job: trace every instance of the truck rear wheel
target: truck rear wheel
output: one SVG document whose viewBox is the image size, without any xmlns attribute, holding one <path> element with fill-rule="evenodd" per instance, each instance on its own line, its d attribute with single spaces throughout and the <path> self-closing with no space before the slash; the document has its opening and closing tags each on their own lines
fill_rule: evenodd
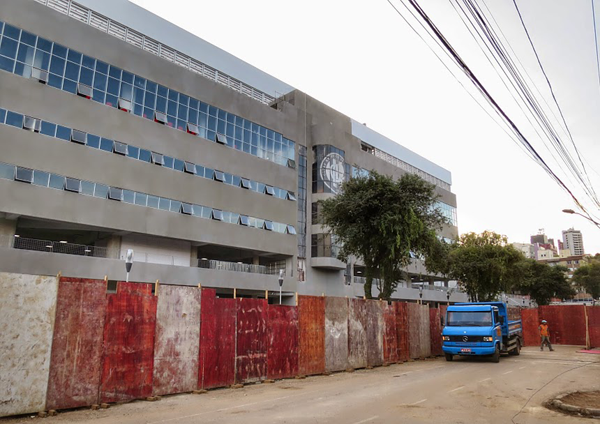
<svg viewBox="0 0 600 424">
<path fill-rule="evenodd" d="M 516 344 L 514 349 L 509 352 L 510 356 L 511 355 L 517 356 L 520 355 L 521 345 L 520 340 L 517 340 Z"/>
<path fill-rule="evenodd" d="M 492 356 L 492 361 L 495 363 L 499 363 L 500 357 L 500 349 L 498 344 L 496 344 L 495 351 L 493 355 Z"/>
<path fill-rule="evenodd" d="M 447 361 L 452 361 L 453 359 L 453 355 L 448 353 L 445 353 L 446 362 Z"/>
</svg>

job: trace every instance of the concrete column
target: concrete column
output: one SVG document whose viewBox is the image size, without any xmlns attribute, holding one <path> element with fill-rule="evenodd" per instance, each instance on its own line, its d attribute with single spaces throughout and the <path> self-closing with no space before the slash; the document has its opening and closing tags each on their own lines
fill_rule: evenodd
<svg viewBox="0 0 600 424">
<path fill-rule="evenodd" d="M 260 264 L 260 260 L 259 256 L 254 256 L 253 258 L 253 262 L 251 262 L 255 265 L 259 265 Z"/>
<path fill-rule="evenodd" d="M 17 220 L 15 219 L 0 218 L 0 247 L 12 247 L 13 240 L 16 233 Z"/>
<path fill-rule="evenodd" d="M 121 253 L 121 243 L 122 239 L 121 236 L 112 235 L 106 240 L 107 256 L 109 258 L 116 258 L 120 259 Z M 124 255 L 127 252 L 123 252 Z"/>
<path fill-rule="evenodd" d="M 198 247 L 196 246 L 191 246 L 190 253 L 190 267 L 197 267 L 198 265 Z"/>
</svg>

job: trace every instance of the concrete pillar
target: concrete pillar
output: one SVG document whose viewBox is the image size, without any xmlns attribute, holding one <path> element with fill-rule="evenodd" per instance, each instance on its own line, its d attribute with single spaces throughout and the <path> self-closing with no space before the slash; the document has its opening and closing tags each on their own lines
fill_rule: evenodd
<svg viewBox="0 0 600 424">
<path fill-rule="evenodd" d="M 0 218 L 0 247 L 12 247 L 14 239 L 15 233 L 16 235 L 17 220 L 15 219 Z"/>
<path fill-rule="evenodd" d="M 198 247 L 196 246 L 191 246 L 190 253 L 190 267 L 197 267 L 198 265 Z"/>
<path fill-rule="evenodd" d="M 253 262 L 251 262 L 255 265 L 259 265 L 260 263 L 260 259 L 258 255 L 254 256 L 253 257 Z"/>
<path fill-rule="evenodd" d="M 122 240 L 121 236 L 112 235 L 106 240 L 107 256 L 109 258 L 120 259 L 121 253 L 121 244 Z M 127 252 L 123 252 L 124 256 Z"/>
</svg>

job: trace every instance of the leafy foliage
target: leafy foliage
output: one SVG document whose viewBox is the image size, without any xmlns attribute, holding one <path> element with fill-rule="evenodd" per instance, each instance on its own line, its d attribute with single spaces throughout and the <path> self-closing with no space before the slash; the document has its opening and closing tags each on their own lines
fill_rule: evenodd
<svg viewBox="0 0 600 424">
<path fill-rule="evenodd" d="M 566 277 L 567 268 L 560 266 L 553 266 L 530 259 L 523 259 L 517 266 L 519 277 L 518 281 L 513 288 L 523 294 L 529 295 L 535 300 L 538 305 L 547 305 L 553 297 L 562 299 L 571 297 L 576 293 Z"/>
<path fill-rule="evenodd" d="M 368 177 L 353 178 L 343 184 L 341 193 L 335 197 L 321 202 L 321 221 L 337 238 L 341 245 L 338 258 L 344 262 L 352 255 L 362 259 L 366 268 L 365 294 L 368 299 L 372 297 L 372 278 L 378 274 L 383 281 L 379 297 L 385 299 L 390 298 L 404 274 L 401 268 L 410 263 L 410 252 L 426 255 L 437 241 L 436 232 L 446 221 L 440 210 L 434 207 L 437 196 L 432 185 L 415 175 L 407 173 L 395 181 L 390 177 L 372 171 Z"/>
<path fill-rule="evenodd" d="M 573 277 L 574 282 L 580 287 L 582 288 L 595 299 L 600 298 L 600 255 L 597 254 L 595 258 L 591 260 L 589 264 L 582 266 L 575 271 Z"/>
</svg>

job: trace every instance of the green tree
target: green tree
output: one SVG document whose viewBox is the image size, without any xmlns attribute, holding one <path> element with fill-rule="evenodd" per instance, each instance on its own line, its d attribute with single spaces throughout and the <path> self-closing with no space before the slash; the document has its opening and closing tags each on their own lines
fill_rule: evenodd
<svg viewBox="0 0 600 424">
<path fill-rule="evenodd" d="M 433 186 L 414 174 L 405 174 L 398 181 L 372 170 L 368 177 L 353 178 L 343 184 L 341 193 L 334 197 L 321 202 L 321 221 L 337 239 L 340 243 L 339 259 L 346 262 L 350 254 L 363 260 L 366 270 L 365 297 L 372 298 L 372 278 L 377 275 L 382 279 L 379 297 L 383 299 L 389 299 L 403 276 L 402 268 L 410 263 L 410 252 L 426 255 L 437 240 L 436 232 L 446 221 L 440 210 L 435 207 L 437 196 Z"/>
<path fill-rule="evenodd" d="M 566 276 L 567 268 L 560 266 L 553 266 L 530 259 L 524 259 L 516 265 L 519 275 L 518 281 L 513 287 L 514 290 L 518 290 L 521 294 L 530 295 L 533 300 L 539 305 L 547 305 L 552 298 L 569 298 L 576 294 Z"/>
<path fill-rule="evenodd" d="M 578 287 L 582 288 L 595 299 L 600 298 L 600 256 L 596 254 L 596 258 L 592 259 L 588 265 L 582 266 L 574 271 L 573 280 Z"/>
<path fill-rule="evenodd" d="M 492 301 L 502 292 L 509 291 L 518 275 L 514 266 L 523 259 L 523 255 L 512 246 L 507 244 L 507 238 L 493 232 L 486 231 L 481 234 L 471 233 L 463 234 L 456 244 L 450 246 L 445 265 L 442 260 L 433 267 L 442 272 L 444 266 L 448 269 L 450 277 L 457 279 L 472 301 Z"/>
</svg>

